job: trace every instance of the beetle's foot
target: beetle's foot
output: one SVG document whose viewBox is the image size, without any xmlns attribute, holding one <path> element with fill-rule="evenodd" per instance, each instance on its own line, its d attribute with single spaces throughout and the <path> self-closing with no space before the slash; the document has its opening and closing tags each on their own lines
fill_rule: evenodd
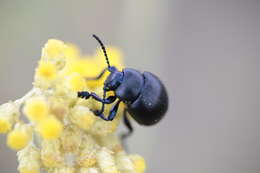
<svg viewBox="0 0 260 173">
<path fill-rule="evenodd" d="M 79 98 L 82 98 L 87 99 L 92 95 L 88 92 L 86 91 L 82 91 L 77 93 Z"/>
<path fill-rule="evenodd" d="M 96 116 L 100 116 L 100 111 L 91 109 L 89 110 Z"/>
</svg>

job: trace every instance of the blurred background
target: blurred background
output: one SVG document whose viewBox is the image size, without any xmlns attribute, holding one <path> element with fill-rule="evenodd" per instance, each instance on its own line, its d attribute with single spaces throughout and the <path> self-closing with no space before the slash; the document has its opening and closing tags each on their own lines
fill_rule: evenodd
<svg viewBox="0 0 260 173">
<path fill-rule="evenodd" d="M 55 38 L 80 45 L 84 53 L 92 53 L 98 44 L 91 36 L 92 32 L 99 35 L 105 43 L 120 47 L 125 55 L 126 66 L 153 72 L 159 76 L 166 84 L 170 97 L 170 108 L 165 118 L 157 125 L 153 127 L 142 127 L 134 123 L 135 133 L 128 141 L 131 152 L 141 154 L 146 158 L 148 167 L 147 173 L 171 172 L 176 173 L 260 173 L 260 137 L 259 114 L 260 110 L 259 99 L 260 45 L 259 33 L 260 1 L 256 0 L 156 0 L 97 0 L 93 1 L 87 0 L 70 1 L 62 0 L 26 1 L 12 0 L 0 0 L 0 102 L 4 103 L 22 96 L 30 89 L 33 77 L 34 69 L 40 56 L 41 48 L 49 38 Z M 0 173 L 16 173 L 17 163 L 15 153 L 5 146 L 5 136 L 0 136 Z"/>
</svg>

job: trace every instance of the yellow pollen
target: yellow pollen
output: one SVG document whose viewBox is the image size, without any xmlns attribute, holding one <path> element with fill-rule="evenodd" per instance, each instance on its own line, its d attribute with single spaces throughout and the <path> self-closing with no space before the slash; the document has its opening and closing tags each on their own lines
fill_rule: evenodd
<svg viewBox="0 0 260 173">
<path fill-rule="evenodd" d="M 49 109 L 47 104 L 43 97 L 35 97 L 33 98 L 29 98 L 31 99 L 27 100 L 24 108 L 24 112 L 30 120 L 35 122 L 39 122 L 44 119 L 48 115 Z"/>
<path fill-rule="evenodd" d="M 8 134 L 7 140 L 7 144 L 11 149 L 18 150 L 22 149 L 28 144 L 30 140 L 30 137 L 26 132 L 22 131 L 14 130 Z"/>
<path fill-rule="evenodd" d="M 55 65 L 49 62 L 41 61 L 40 60 L 39 66 L 36 70 L 36 72 L 38 76 L 48 80 L 51 80 L 55 79 L 56 75 L 56 69 Z"/>
<path fill-rule="evenodd" d="M 43 138 L 49 140 L 53 139 L 57 139 L 60 136 L 63 129 L 63 126 L 61 122 L 54 117 L 53 116 L 49 116 L 51 117 L 48 117 L 39 123 L 38 128 L 39 133 L 40 133 Z"/>
</svg>

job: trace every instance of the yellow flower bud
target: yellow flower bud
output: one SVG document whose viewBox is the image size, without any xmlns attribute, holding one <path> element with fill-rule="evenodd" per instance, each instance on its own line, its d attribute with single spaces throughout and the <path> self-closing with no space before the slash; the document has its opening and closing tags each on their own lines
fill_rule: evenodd
<svg viewBox="0 0 260 173">
<path fill-rule="evenodd" d="M 15 150 L 19 150 L 27 146 L 31 139 L 32 135 L 31 127 L 25 124 L 16 124 L 15 129 L 8 134 L 7 140 L 7 144 L 10 148 Z"/>
<path fill-rule="evenodd" d="M 4 134 L 10 131 L 12 126 L 12 125 L 8 120 L 3 117 L 0 117 L 0 133 Z"/>
<path fill-rule="evenodd" d="M 42 50 L 42 58 L 50 58 L 48 59 L 57 58 L 64 57 L 64 51 L 66 50 L 66 46 L 62 41 L 54 39 L 49 39 L 47 43 L 45 45 Z"/>
<path fill-rule="evenodd" d="M 56 117 L 60 120 L 62 121 L 67 115 L 69 111 L 69 106 L 67 98 L 66 100 L 60 97 L 54 96 L 50 96 L 52 97 L 48 97 L 48 103 L 50 108 L 48 109 L 50 109 L 50 113 Z"/>
<path fill-rule="evenodd" d="M 119 121 L 121 117 L 118 111 L 116 118 L 112 121 L 105 121 L 102 119 L 101 118 L 97 118 L 97 119 L 88 131 L 92 134 L 94 135 L 101 136 L 105 136 L 115 132 L 118 126 L 120 121 Z M 107 114 L 110 112 L 106 111 L 104 113 L 105 115 L 109 115 Z"/>
<path fill-rule="evenodd" d="M 62 123 L 53 116 L 50 116 L 46 118 L 39 123 L 37 128 L 39 132 L 43 138 L 49 140 L 53 139 L 57 139 L 61 135 L 63 128 L 63 127 Z"/>
<path fill-rule="evenodd" d="M 57 74 L 56 75 L 57 71 L 55 65 L 50 62 L 46 61 L 40 61 L 38 68 L 36 70 L 36 76 L 38 76 L 38 77 L 43 79 L 47 81 L 50 81 L 55 79 Z"/>
<path fill-rule="evenodd" d="M 0 133 L 4 134 L 10 131 L 14 123 L 16 118 L 19 116 L 19 112 L 18 108 L 13 102 L 9 102 L 9 103 L 4 104 L 0 106 Z"/>
<path fill-rule="evenodd" d="M 99 142 L 102 145 L 100 146 L 104 146 L 110 150 L 116 153 L 124 151 L 123 150 L 123 146 L 122 146 L 120 141 L 117 135 L 113 133 L 112 134 L 104 135 L 105 136 L 101 135 L 103 136 L 98 136 L 98 138 L 97 138 Z"/>
<path fill-rule="evenodd" d="M 127 156 L 125 152 L 120 152 L 116 154 L 116 161 L 118 168 L 120 172 L 121 173 L 137 173 L 135 169 L 134 165 L 130 158 Z"/>
<path fill-rule="evenodd" d="M 31 121 L 39 123 L 41 121 L 48 116 L 49 111 L 49 107 L 46 101 L 43 97 L 34 97 L 29 99 L 28 99 L 25 104 L 24 108 L 24 112 Z"/>
<path fill-rule="evenodd" d="M 78 128 L 72 125 L 67 125 L 64 129 L 62 134 L 60 138 L 61 143 L 63 151 L 66 153 L 70 152 L 74 152 L 76 153 L 78 151 L 82 141 L 82 131 Z"/>
<path fill-rule="evenodd" d="M 139 155 L 135 154 L 133 154 L 129 155 L 130 158 L 134 164 L 135 170 L 139 173 L 144 173 L 146 168 L 146 163 L 143 157 Z"/>
<path fill-rule="evenodd" d="M 53 140 L 44 140 L 41 142 L 41 146 L 42 150 L 41 151 L 41 160 L 43 164 L 46 168 L 63 167 L 65 163 L 65 161 L 60 149 L 61 149 L 61 144 L 59 140 L 57 139 Z"/>
<path fill-rule="evenodd" d="M 17 153 L 18 159 L 19 164 L 18 169 L 20 173 L 40 173 L 40 151 L 36 147 L 32 145 L 28 145 L 27 147 Z"/>
<path fill-rule="evenodd" d="M 108 148 L 103 147 L 97 154 L 97 158 L 98 164 L 100 168 L 103 173 L 119 173 L 119 171 L 115 162 L 115 157 L 114 159 L 113 153 L 112 151 L 107 149 Z"/>
<path fill-rule="evenodd" d="M 77 106 L 74 107 L 71 112 L 70 119 L 72 122 L 73 123 L 79 127 L 86 130 L 90 129 L 94 123 L 96 119 L 95 115 L 89 110 L 89 108 L 82 106 L 77 105 Z"/>
<path fill-rule="evenodd" d="M 76 163 L 79 167 L 83 167 L 87 168 L 91 167 L 95 165 L 97 161 L 96 155 L 98 150 L 99 150 L 99 146 L 96 142 L 92 136 L 88 135 L 84 135 L 83 138 L 83 140 L 81 146 L 81 150 L 77 158 L 76 159 Z"/>
</svg>

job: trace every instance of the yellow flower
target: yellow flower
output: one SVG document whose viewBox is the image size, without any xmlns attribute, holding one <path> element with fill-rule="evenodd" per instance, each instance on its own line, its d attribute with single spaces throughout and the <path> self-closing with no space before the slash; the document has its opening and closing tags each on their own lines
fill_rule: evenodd
<svg viewBox="0 0 260 173">
<path fill-rule="evenodd" d="M 19 164 L 18 169 L 20 173 L 40 173 L 40 151 L 36 147 L 32 145 L 28 145 L 27 147 L 17 153 Z"/>
<path fill-rule="evenodd" d="M 49 108 L 47 103 L 46 102 L 44 98 L 40 97 L 34 97 L 27 100 L 25 105 L 24 108 L 24 112 L 31 121 L 38 122 L 42 121 L 45 117 L 46 118 L 49 112 Z"/>
<path fill-rule="evenodd" d="M 73 125 L 66 125 L 64 129 L 62 134 L 60 138 L 61 144 L 63 151 L 67 153 L 68 152 L 76 152 L 78 151 L 81 144 L 82 138 L 83 137 L 81 137 L 83 133 L 82 132 L 80 129 Z"/>
<path fill-rule="evenodd" d="M 40 173 L 40 170 L 32 170 L 34 169 L 31 170 L 26 168 L 22 168 L 18 171 L 20 171 L 20 173 Z"/>
<path fill-rule="evenodd" d="M 80 149 L 82 150 L 80 152 L 76 159 L 76 162 L 77 166 L 86 168 L 93 167 L 97 162 L 97 153 L 100 147 L 99 146 L 97 143 L 97 142 L 92 136 L 88 135 L 84 134 L 86 135 L 82 135 L 82 141 Z"/>
<path fill-rule="evenodd" d="M 41 160 L 44 167 L 49 168 L 59 167 L 63 167 L 65 163 L 65 159 L 63 157 L 63 153 L 61 153 L 61 144 L 59 139 L 55 139 L 53 140 L 42 140 L 41 143 Z"/>
<path fill-rule="evenodd" d="M 49 116 L 43 120 L 38 124 L 38 130 L 41 135 L 44 139 L 50 140 L 53 139 L 57 139 L 61 135 L 63 128 L 63 126 L 61 122 L 54 117 L 53 116 Z"/>
<path fill-rule="evenodd" d="M 0 117 L 0 133 L 4 134 L 11 130 L 12 125 L 11 124 L 10 122 L 2 117 Z"/>
<path fill-rule="evenodd" d="M 120 140 L 116 134 L 112 133 L 107 135 L 101 136 L 100 137 L 99 135 L 98 140 L 102 146 L 106 146 L 106 148 L 107 148 L 115 153 L 118 153 L 124 151 L 123 148 L 123 147 Z"/>
<path fill-rule="evenodd" d="M 50 97 L 48 97 L 48 104 L 50 108 L 49 107 L 50 111 L 49 110 L 50 114 L 55 115 L 55 117 L 62 121 L 66 116 L 67 115 L 69 110 L 69 106 L 68 101 L 63 99 L 64 98 L 52 96 Z"/>
<path fill-rule="evenodd" d="M 116 157 L 116 160 L 117 166 L 120 172 L 135 172 L 134 164 L 133 163 L 130 158 L 129 158 L 125 152 L 119 152 L 118 154 L 117 152 L 115 159 Z"/>
<path fill-rule="evenodd" d="M 17 170 L 21 173 L 39 173 L 44 170 L 47 173 L 136 173 L 143 173 L 146 167 L 144 159 L 140 156 L 136 155 L 129 155 L 125 152 L 120 140 L 116 132 L 118 126 L 121 121 L 124 104 L 121 104 L 118 110 L 117 115 L 113 121 L 105 121 L 99 117 L 94 115 L 93 111 L 101 109 L 101 103 L 92 98 L 87 99 L 81 99 L 77 97 L 77 91 L 87 91 L 96 93 L 99 97 L 103 98 L 103 89 L 104 81 L 110 73 L 107 70 L 104 75 L 98 80 L 91 80 L 99 75 L 107 66 L 105 58 L 101 49 L 99 48 L 94 55 L 86 56 L 82 56 L 78 48 L 72 44 L 53 39 L 49 39 L 42 50 L 42 55 L 38 66 L 35 71 L 33 89 L 23 97 L 15 101 L 0 106 L 0 133 L 5 133 L 9 132 L 7 138 L 7 145 L 14 150 L 19 150 L 17 154 L 19 165 Z M 107 46 L 107 52 L 111 66 L 116 66 L 119 71 L 123 68 L 122 53 L 116 48 L 111 46 Z M 107 118 L 111 109 L 114 104 L 105 104 L 104 114 Z M 24 124 L 24 115 L 28 118 L 31 124 Z M 106 93 L 107 97 L 114 95 L 113 91 Z M 21 110 L 25 113 L 21 115 Z"/>
<path fill-rule="evenodd" d="M 143 157 L 139 155 L 135 154 L 131 154 L 130 156 L 129 154 L 130 159 L 133 161 L 135 168 L 135 169 L 138 173 L 142 173 L 145 172 L 146 167 L 146 163 Z"/>
<path fill-rule="evenodd" d="M 47 61 L 40 61 L 38 68 L 36 70 L 36 75 L 46 80 L 54 80 L 56 77 L 56 70 L 57 72 L 55 65 Z"/>
<path fill-rule="evenodd" d="M 106 67 L 107 66 L 102 66 L 99 59 L 96 56 L 95 58 L 91 57 L 83 57 L 85 58 L 81 58 L 74 60 L 73 60 L 66 64 L 65 68 L 63 70 L 63 74 L 64 76 L 69 75 L 74 73 L 78 73 L 79 74 L 83 77 L 87 79 L 88 78 L 94 78 L 100 74 Z M 86 80 L 86 83 L 88 87 L 93 88 L 103 85 L 104 79 L 105 81 L 106 76 L 108 76 L 109 72 L 106 72 L 101 79 L 97 80 Z"/>
<path fill-rule="evenodd" d="M 10 131 L 14 123 L 16 118 L 18 117 L 19 113 L 18 107 L 12 102 L 11 102 L 4 104 L 0 106 L 0 133 L 4 134 Z"/>
<path fill-rule="evenodd" d="M 97 154 L 97 158 L 98 164 L 103 173 L 119 173 L 119 171 L 115 162 L 114 155 L 113 157 L 113 152 L 103 147 Z"/>
<path fill-rule="evenodd" d="M 78 91 L 82 91 L 86 88 L 86 84 L 85 80 L 81 75 L 77 73 L 74 73 L 72 74 L 68 77 L 67 84 L 69 88 L 73 91 L 77 92 Z"/>
<path fill-rule="evenodd" d="M 95 67 L 98 67 L 97 60 L 93 58 L 89 57 L 85 57 L 87 58 L 82 58 L 73 60 L 66 64 L 65 68 L 64 69 L 64 73 L 68 75 L 68 74 L 77 73 L 83 76 L 84 77 L 90 77 L 98 75 L 98 73 L 100 70 L 101 69 Z"/>
<path fill-rule="evenodd" d="M 47 42 L 42 50 L 42 57 L 45 58 L 57 58 L 64 57 L 64 52 L 66 48 L 66 46 L 62 41 L 54 39 L 49 39 L 48 42 Z"/>
<path fill-rule="evenodd" d="M 30 142 L 32 133 L 30 131 L 28 126 L 26 125 L 17 124 L 14 130 L 9 133 L 7 139 L 7 144 L 10 148 L 15 150 L 19 150 L 27 146 L 28 143 Z"/>
<path fill-rule="evenodd" d="M 30 139 L 30 138 L 26 133 L 16 130 L 13 131 L 8 134 L 7 145 L 11 148 L 15 150 L 19 150 L 25 147 L 28 143 Z"/>
<path fill-rule="evenodd" d="M 72 122 L 73 123 L 79 127 L 86 130 L 90 129 L 91 127 L 94 123 L 96 119 L 95 115 L 86 107 L 82 106 L 75 106 L 72 110 L 70 117 L 70 119 Z"/>
</svg>

